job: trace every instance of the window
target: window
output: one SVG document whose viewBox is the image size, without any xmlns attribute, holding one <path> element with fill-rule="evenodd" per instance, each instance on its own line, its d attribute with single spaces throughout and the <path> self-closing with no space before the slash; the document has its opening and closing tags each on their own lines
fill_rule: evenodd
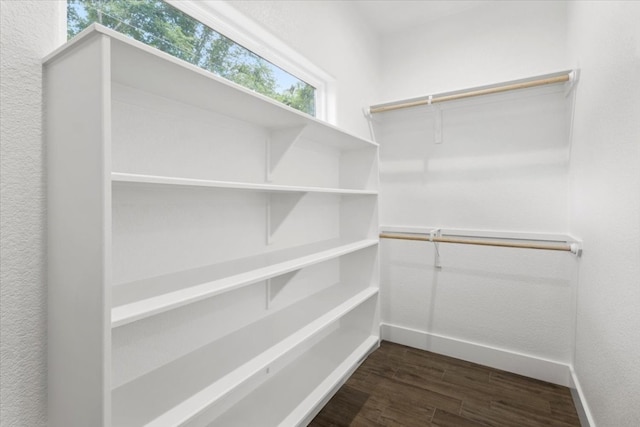
<svg viewBox="0 0 640 427">
<path fill-rule="evenodd" d="M 162 0 L 67 0 L 67 37 L 71 38 L 91 24 L 96 22 L 207 70 L 215 74 L 311 115 L 315 116 L 316 94 L 315 88 L 219 33 Z"/>
</svg>

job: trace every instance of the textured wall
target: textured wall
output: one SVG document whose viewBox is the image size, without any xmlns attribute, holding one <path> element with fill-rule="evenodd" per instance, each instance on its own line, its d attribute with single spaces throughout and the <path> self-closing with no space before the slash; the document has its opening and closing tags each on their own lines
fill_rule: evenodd
<svg viewBox="0 0 640 427">
<path fill-rule="evenodd" d="M 294 49 L 335 78 L 335 95 L 337 124 L 347 130 L 365 137 L 370 137 L 367 124 L 361 110 L 379 100 L 379 46 L 377 37 L 365 23 L 350 2 L 342 1 L 271 1 L 232 1 L 231 5 L 266 28 Z"/>
<path fill-rule="evenodd" d="M 59 18 L 61 10 L 59 2 L 47 1 L 4 1 L 0 3 L 1 31 L 1 58 L 0 79 L 1 83 L 0 178 L 0 311 L 1 315 L 0 370 L 0 416 L 2 427 L 46 425 L 46 294 L 44 242 L 45 238 L 45 184 L 43 180 L 44 152 L 41 132 L 42 122 L 41 58 L 60 43 Z"/>
<path fill-rule="evenodd" d="M 640 425 L 640 408 L 637 403 L 640 392 L 640 287 L 640 38 L 640 2 L 572 2 L 569 11 L 569 45 L 573 59 L 581 68 L 581 78 L 578 88 L 571 165 L 572 178 L 571 217 L 571 231 L 584 240 L 584 255 L 580 264 L 575 370 L 596 424 L 600 427 L 628 427 Z"/>
</svg>

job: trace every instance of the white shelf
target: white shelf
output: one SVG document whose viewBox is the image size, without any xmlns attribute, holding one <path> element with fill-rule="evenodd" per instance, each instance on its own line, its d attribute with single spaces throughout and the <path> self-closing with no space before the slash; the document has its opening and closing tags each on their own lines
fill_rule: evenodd
<svg viewBox="0 0 640 427">
<path fill-rule="evenodd" d="M 43 60 L 45 64 L 63 55 L 63 51 L 72 49 L 86 39 L 102 34 L 108 36 L 111 42 L 112 79 L 116 82 L 212 111 L 269 129 L 275 130 L 306 126 L 305 135 L 309 139 L 346 150 L 374 147 L 379 146 L 375 142 L 353 135 L 334 126 L 217 76 L 201 68 L 183 61 L 98 24 L 94 24 Z M 153 78 L 149 78 L 149 71 L 153 69 Z"/>
<path fill-rule="evenodd" d="M 281 427 L 304 426 L 314 414 L 318 403 L 327 400 L 336 389 L 355 369 L 360 361 L 378 346 L 379 338 L 375 336 L 367 336 L 354 332 L 337 331 L 307 352 L 224 414 L 210 424 L 211 427 L 277 426 Z M 282 403 L 284 402 L 295 408 L 292 412 Z M 273 396 L 278 396 L 278 402 L 274 401 Z M 295 383 L 292 378 L 298 379 Z M 309 366 L 314 366 L 310 371 Z"/>
<path fill-rule="evenodd" d="M 247 354 L 258 353 L 243 364 L 232 369 L 224 375 L 220 375 L 220 371 L 225 372 L 234 364 L 241 363 L 243 355 L 234 353 L 225 359 L 220 354 L 220 345 L 230 351 L 225 342 L 212 344 L 114 390 L 114 426 L 142 425 L 155 426 L 180 425 L 191 419 L 243 385 L 248 385 L 252 389 L 255 382 L 264 382 L 268 368 L 287 365 L 302 352 L 315 343 L 316 338 L 323 338 L 323 331 L 331 332 L 331 326 L 378 293 L 377 288 L 366 288 L 355 295 L 348 296 L 348 289 L 338 284 L 274 314 L 233 334 L 227 341 Z M 295 332 L 274 343 L 264 343 L 282 333 L 284 323 Z M 161 407 L 172 409 L 158 412 Z"/>
<path fill-rule="evenodd" d="M 371 336 L 366 339 L 334 369 L 324 379 L 283 421 L 278 424 L 281 426 L 300 425 L 304 421 L 311 421 L 311 417 L 317 415 L 313 412 L 317 409 L 318 402 L 327 402 L 332 395 L 343 383 L 347 377 L 353 373 L 365 357 L 375 349 L 379 344 L 379 336 Z M 357 337 L 349 336 L 341 336 L 340 339 L 345 340 L 352 340 L 357 343 Z M 302 371 L 306 369 L 305 365 L 301 363 L 294 367 Z M 331 347 L 338 347 L 340 343 L 332 343 Z M 295 372 L 288 372 L 287 375 L 295 375 Z"/>
<path fill-rule="evenodd" d="M 226 292 L 264 280 L 335 258 L 379 244 L 377 239 L 369 239 L 354 241 L 345 241 L 337 239 L 233 261 L 115 286 L 113 290 L 113 307 L 111 311 L 111 323 L 114 328 Z"/>
<path fill-rule="evenodd" d="M 289 193 L 320 193 L 344 195 L 376 195 L 378 191 L 347 189 L 294 186 L 270 184 L 252 183 L 208 180 L 148 175 L 124 173 L 117 173 L 115 172 L 111 174 L 112 182 L 117 183 L 145 184 L 156 185 L 215 188 L 244 190 L 260 192 Z"/>
</svg>

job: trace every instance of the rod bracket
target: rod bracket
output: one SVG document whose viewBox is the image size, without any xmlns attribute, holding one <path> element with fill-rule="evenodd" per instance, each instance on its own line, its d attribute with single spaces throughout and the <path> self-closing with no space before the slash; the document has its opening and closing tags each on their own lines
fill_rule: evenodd
<svg viewBox="0 0 640 427">
<path fill-rule="evenodd" d="M 565 89 L 565 96 L 568 96 L 572 91 L 575 87 L 579 79 L 579 69 L 576 69 L 569 72 L 568 75 L 569 78 Z"/>
<path fill-rule="evenodd" d="M 442 268 L 441 259 L 439 251 L 439 243 L 434 239 L 437 237 L 441 237 L 441 230 L 442 229 L 439 228 L 431 230 L 429 235 L 430 241 L 434 243 L 435 252 L 435 256 L 434 263 L 435 268 L 440 269 Z"/>
<path fill-rule="evenodd" d="M 363 114 L 367 121 L 369 128 L 371 139 L 376 142 L 376 137 L 375 133 L 374 122 L 375 120 L 372 113 L 371 108 L 367 107 L 363 107 L 362 112 L 363 110 Z"/>
<path fill-rule="evenodd" d="M 575 242 L 570 244 L 570 252 L 574 255 L 578 257 L 581 257 L 582 255 L 582 246 L 578 243 Z"/>
</svg>

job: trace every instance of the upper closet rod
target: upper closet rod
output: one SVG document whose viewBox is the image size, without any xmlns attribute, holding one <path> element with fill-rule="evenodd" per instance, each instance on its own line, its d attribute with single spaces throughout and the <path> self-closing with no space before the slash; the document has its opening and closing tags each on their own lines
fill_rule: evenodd
<svg viewBox="0 0 640 427">
<path fill-rule="evenodd" d="M 437 243 L 451 243 L 490 246 L 547 250 L 562 251 L 567 251 L 579 256 L 579 245 L 574 243 L 561 243 L 557 244 L 541 243 L 530 243 L 480 239 L 469 239 L 454 237 L 448 237 L 421 235 L 398 233 L 389 233 L 383 232 L 378 236 L 382 238 L 408 240 L 425 241 Z"/>
<path fill-rule="evenodd" d="M 395 103 L 373 106 L 369 107 L 369 114 L 378 113 L 407 108 L 454 100 L 504 92 L 509 91 L 547 85 L 575 81 L 575 71 L 570 71 L 560 74 L 548 75 L 540 78 L 530 79 L 523 81 L 512 82 L 505 84 L 449 94 L 444 94 L 432 95 L 424 99 L 406 102 L 402 101 Z"/>
</svg>

